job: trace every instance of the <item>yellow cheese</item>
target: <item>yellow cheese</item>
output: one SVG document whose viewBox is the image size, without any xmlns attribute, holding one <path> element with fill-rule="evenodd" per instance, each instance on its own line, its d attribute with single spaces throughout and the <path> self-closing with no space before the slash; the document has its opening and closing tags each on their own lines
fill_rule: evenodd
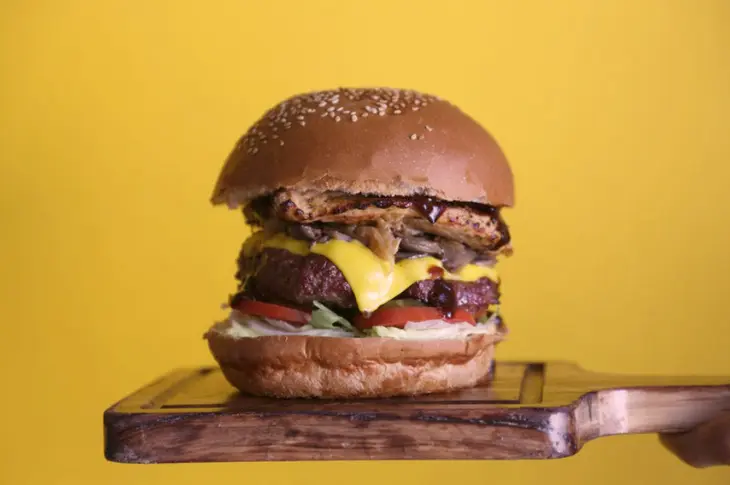
<svg viewBox="0 0 730 485">
<path fill-rule="evenodd" d="M 403 260 L 397 263 L 393 267 L 381 259 L 359 241 L 346 241 L 334 239 L 323 243 L 310 244 L 304 241 L 298 240 L 279 234 L 267 238 L 259 231 L 247 241 L 244 251 L 252 253 L 266 247 L 285 249 L 295 254 L 304 255 L 311 253 L 319 254 L 327 258 L 338 267 L 352 288 L 359 309 L 364 312 L 372 312 L 404 291 L 415 282 L 432 278 L 429 269 L 435 267 L 443 269 L 443 279 L 472 282 L 484 277 L 499 282 L 498 273 L 492 268 L 476 265 L 466 265 L 456 272 L 452 273 L 444 269 L 441 261 L 432 257 L 423 257 Z"/>
<path fill-rule="evenodd" d="M 308 242 L 291 238 L 279 233 L 268 238 L 263 241 L 263 247 L 269 247 L 273 248 L 284 249 L 292 253 L 304 256 L 310 253 L 309 244 Z"/>
</svg>

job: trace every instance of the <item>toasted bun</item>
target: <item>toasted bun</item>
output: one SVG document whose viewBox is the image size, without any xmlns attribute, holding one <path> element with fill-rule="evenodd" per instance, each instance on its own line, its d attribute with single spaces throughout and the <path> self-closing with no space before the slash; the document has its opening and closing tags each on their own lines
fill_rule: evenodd
<svg viewBox="0 0 730 485">
<path fill-rule="evenodd" d="M 504 154 L 490 134 L 475 121 L 447 101 L 414 91 L 378 88 L 374 89 L 342 89 L 304 94 L 287 99 L 267 112 L 240 140 L 226 161 L 217 181 L 212 198 L 214 204 L 226 203 L 233 208 L 243 205 L 251 199 L 281 188 L 300 190 L 337 191 L 393 196 L 426 195 L 448 200 L 476 202 L 498 206 L 512 206 L 514 197 L 513 176 Z"/>
<path fill-rule="evenodd" d="M 465 340 L 408 341 L 383 338 L 343 338 L 296 336 L 269 336 L 253 338 L 233 338 L 212 329 L 207 335 L 209 347 L 228 381 L 239 390 L 252 395 L 287 398 L 301 397 L 344 398 L 382 397 L 425 394 L 471 387 L 489 381 L 495 343 L 502 339 L 501 335 L 475 335 Z"/>
</svg>

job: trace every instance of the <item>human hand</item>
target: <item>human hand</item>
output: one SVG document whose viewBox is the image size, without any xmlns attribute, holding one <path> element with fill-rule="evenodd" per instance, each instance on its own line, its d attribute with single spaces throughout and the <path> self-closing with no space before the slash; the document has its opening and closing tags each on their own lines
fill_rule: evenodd
<svg viewBox="0 0 730 485">
<path fill-rule="evenodd" d="M 660 440 L 663 445 L 687 464 L 699 468 L 720 465 L 730 465 L 730 412 L 723 414 L 712 420 L 702 424 L 687 432 L 660 434 Z"/>
</svg>

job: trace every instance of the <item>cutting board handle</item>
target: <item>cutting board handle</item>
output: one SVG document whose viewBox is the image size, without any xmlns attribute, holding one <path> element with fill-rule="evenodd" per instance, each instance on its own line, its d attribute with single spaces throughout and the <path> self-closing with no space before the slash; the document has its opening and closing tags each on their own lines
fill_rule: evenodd
<svg viewBox="0 0 730 485">
<path fill-rule="evenodd" d="M 587 395 L 579 401 L 574 414 L 579 440 L 585 442 L 599 437 L 622 434 L 661 433 L 686 431 L 717 416 L 723 412 L 730 412 L 730 386 L 705 386 L 692 387 L 679 386 L 659 388 L 645 387 L 600 390 Z"/>
</svg>

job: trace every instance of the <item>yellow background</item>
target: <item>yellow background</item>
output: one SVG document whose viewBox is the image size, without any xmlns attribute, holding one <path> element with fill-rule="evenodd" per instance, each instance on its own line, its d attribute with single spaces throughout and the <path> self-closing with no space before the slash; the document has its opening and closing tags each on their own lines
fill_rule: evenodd
<svg viewBox="0 0 730 485">
<path fill-rule="evenodd" d="M 19 1 L 3 1 L 0 16 L 0 173 L 2 286 L 0 482 L 9 484 L 296 483 L 339 484 L 628 483 L 728 483 L 729 470 L 696 471 L 681 464 L 657 445 L 656 436 L 610 438 L 591 443 L 575 458 L 548 462 L 391 462 L 129 466 L 106 463 L 102 456 L 102 411 L 115 400 L 173 367 L 211 363 L 200 334 L 221 314 L 218 306 L 233 288 L 234 261 L 246 231 L 240 214 L 210 207 L 207 200 L 218 169 L 237 137 L 271 104 L 294 92 L 340 85 L 396 85 L 428 90 L 454 100 L 489 128 L 502 144 L 516 171 L 518 206 L 506 214 L 514 233 L 515 256 L 502 264 L 504 301 L 512 339 L 499 349 L 501 359 L 569 359 L 595 370 L 628 373 L 730 374 L 730 227 L 728 221 L 730 198 L 730 1 L 587 1 L 329 1 L 285 2 L 221 1 Z"/>
</svg>

